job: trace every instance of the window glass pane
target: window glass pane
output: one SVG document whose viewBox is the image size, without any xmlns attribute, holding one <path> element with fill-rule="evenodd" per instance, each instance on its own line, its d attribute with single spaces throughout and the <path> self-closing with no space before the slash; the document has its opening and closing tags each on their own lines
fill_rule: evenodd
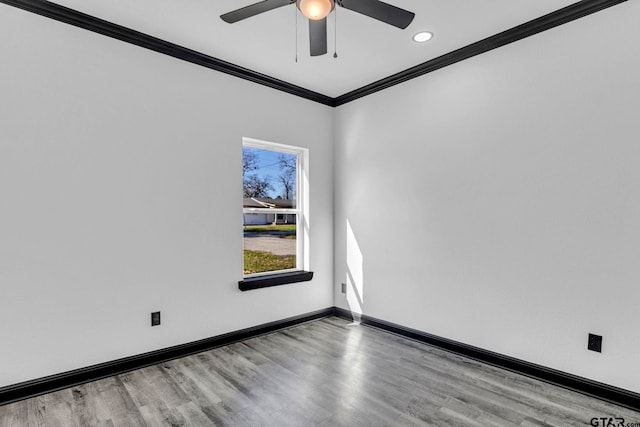
<svg viewBox="0 0 640 427">
<path fill-rule="evenodd" d="M 290 223 L 283 223 L 260 225 L 244 225 L 244 274 L 250 274 L 290 269 L 296 269 L 296 226 L 295 215 L 286 214 L 285 216 L 289 217 Z M 245 217 L 254 214 L 244 213 Z"/>
<path fill-rule="evenodd" d="M 253 208 L 268 209 L 262 212 L 243 212 L 244 270 L 244 275 L 297 268 L 297 235 L 296 230 L 298 219 L 296 213 L 270 212 L 268 210 L 295 209 L 296 201 L 297 156 L 289 153 L 243 146 L 243 208 Z"/>
<path fill-rule="evenodd" d="M 272 199 L 278 202 L 265 201 L 281 208 L 296 208 L 296 198 L 297 156 L 293 154 L 250 147 L 243 147 L 243 190 L 245 198 Z"/>
</svg>

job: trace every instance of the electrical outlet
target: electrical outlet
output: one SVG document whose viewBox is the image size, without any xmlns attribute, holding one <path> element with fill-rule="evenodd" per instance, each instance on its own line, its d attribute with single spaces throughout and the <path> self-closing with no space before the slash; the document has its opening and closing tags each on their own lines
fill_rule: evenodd
<svg viewBox="0 0 640 427">
<path fill-rule="evenodd" d="M 588 337 L 588 350 L 594 351 L 597 352 L 601 352 L 602 350 L 602 336 L 597 335 L 593 334 L 590 333 Z"/>
<path fill-rule="evenodd" d="M 344 294 L 346 294 L 346 285 L 347 284 L 343 283 L 341 285 L 341 292 Z"/>
<path fill-rule="evenodd" d="M 151 326 L 155 326 L 160 325 L 161 322 L 160 311 L 156 312 L 152 312 L 151 315 Z"/>
</svg>

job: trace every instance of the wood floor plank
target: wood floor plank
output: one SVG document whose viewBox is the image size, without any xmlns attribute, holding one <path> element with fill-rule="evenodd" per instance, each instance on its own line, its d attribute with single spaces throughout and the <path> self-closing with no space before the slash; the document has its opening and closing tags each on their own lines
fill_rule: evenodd
<svg viewBox="0 0 640 427">
<path fill-rule="evenodd" d="M 627 422 L 640 422 L 640 413 L 486 364 L 396 335 L 331 316 L 194 355 L 0 407 L 0 427 L 79 426 L 115 427 L 120 426 L 301 426 L 448 426 L 456 427 L 517 426 L 536 427 L 588 425 L 592 417 L 624 417 Z"/>
<path fill-rule="evenodd" d="M 140 370 L 143 375 L 147 380 L 157 397 L 161 399 L 168 407 L 175 407 L 190 401 L 189 397 L 179 386 L 173 378 L 172 363 L 170 362 L 159 365 L 151 366 Z"/>
<path fill-rule="evenodd" d="M 119 376 L 115 376 L 97 381 L 96 386 L 97 397 L 104 403 L 110 420 L 116 425 L 137 426 L 145 426 L 146 424 L 140 412 L 140 408 L 136 406 Z"/>
<path fill-rule="evenodd" d="M 70 399 L 70 394 L 67 390 L 64 390 L 44 395 L 44 405 L 46 409 L 45 425 L 53 427 L 74 427 L 78 426 L 79 422 L 73 415 L 72 408 L 71 410 L 72 399 Z"/>
</svg>

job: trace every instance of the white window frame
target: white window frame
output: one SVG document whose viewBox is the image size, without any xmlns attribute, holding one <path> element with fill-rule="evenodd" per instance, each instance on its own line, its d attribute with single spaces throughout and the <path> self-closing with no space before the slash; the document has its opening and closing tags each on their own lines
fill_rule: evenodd
<svg viewBox="0 0 640 427">
<path fill-rule="evenodd" d="M 309 191 L 308 169 L 309 161 L 309 150 L 306 148 L 261 140 L 247 137 L 243 137 L 242 142 L 242 148 L 246 147 L 279 152 L 296 155 L 297 160 L 296 165 L 296 209 L 280 208 L 243 208 L 243 213 L 296 214 L 296 267 L 292 269 L 285 269 L 244 275 L 245 278 L 256 277 L 284 273 L 309 270 L 309 214 L 308 205 L 309 199 L 308 195 Z"/>
</svg>

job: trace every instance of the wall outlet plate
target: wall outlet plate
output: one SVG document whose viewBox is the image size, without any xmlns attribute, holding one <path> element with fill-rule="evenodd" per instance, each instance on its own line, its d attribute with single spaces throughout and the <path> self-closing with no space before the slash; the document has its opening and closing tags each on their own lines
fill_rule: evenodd
<svg viewBox="0 0 640 427">
<path fill-rule="evenodd" d="M 341 292 L 344 294 L 346 294 L 346 285 L 345 283 L 341 283 Z"/>
<path fill-rule="evenodd" d="M 152 312 L 151 315 L 151 326 L 155 326 L 160 325 L 161 321 L 160 315 L 160 311 L 156 312 Z"/>
<path fill-rule="evenodd" d="M 588 337 L 588 350 L 594 351 L 597 352 L 601 352 L 602 350 L 602 336 L 597 335 L 593 334 L 590 333 Z"/>
</svg>

